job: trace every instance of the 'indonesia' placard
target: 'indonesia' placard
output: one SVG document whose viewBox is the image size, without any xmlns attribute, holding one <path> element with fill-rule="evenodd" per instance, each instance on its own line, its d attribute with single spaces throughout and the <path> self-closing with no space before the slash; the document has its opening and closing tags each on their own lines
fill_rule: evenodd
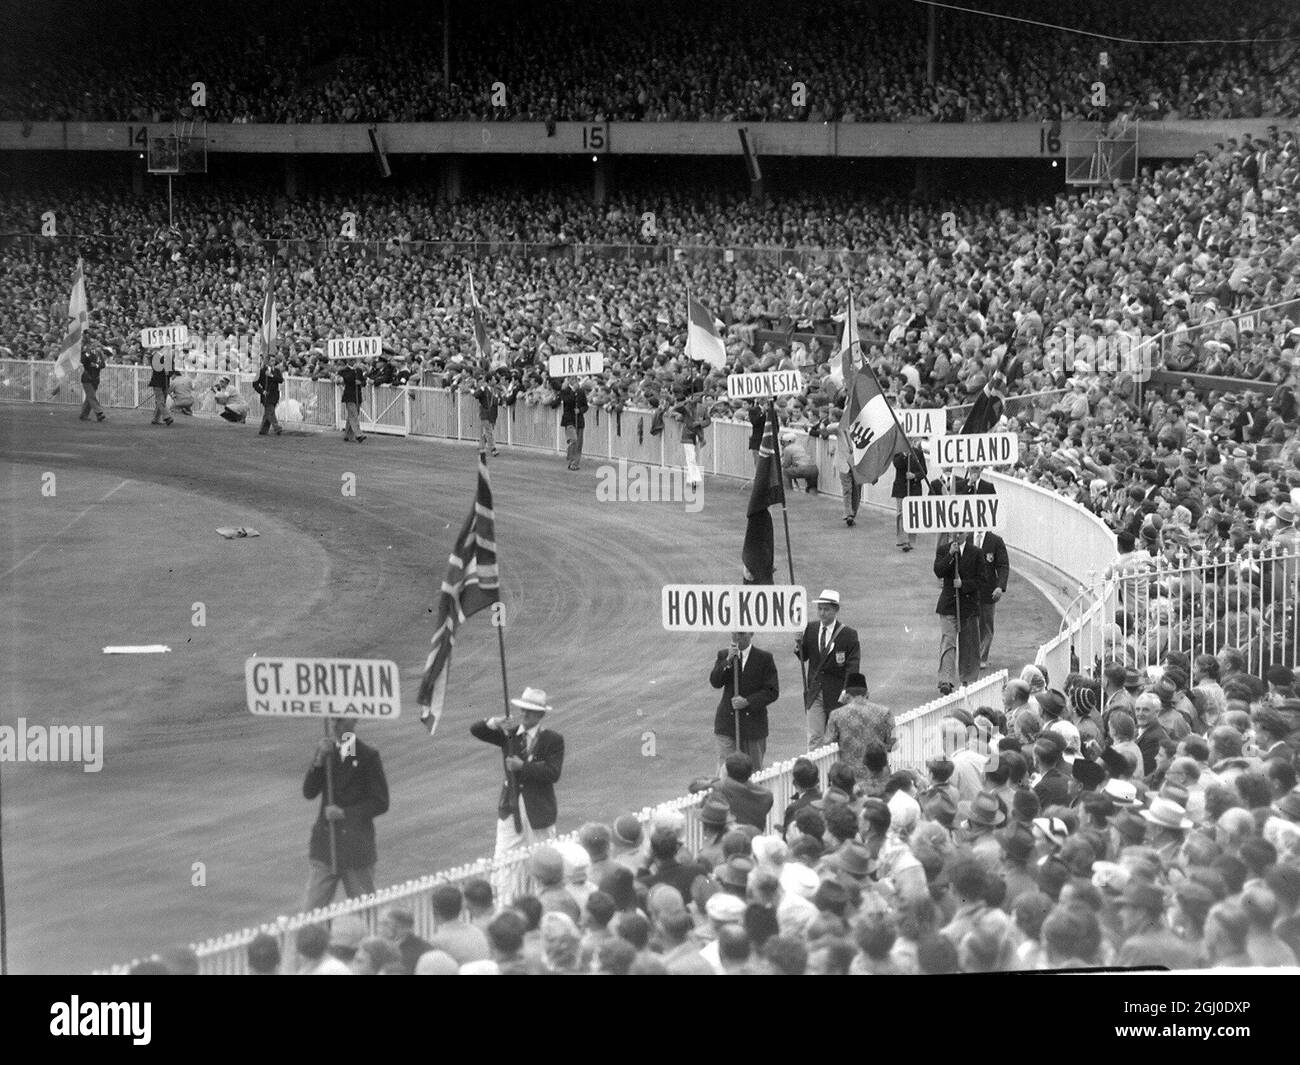
<svg viewBox="0 0 1300 1065">
<path fill-rule="evenodd" d="M 401 714 L 400 678 L 396 663 L 385 660 L 354 660 L 319 658 L 250 657 L 245 664 L 247 709 L 254 715 L 292 717 L 354 717 L 370 719 L 397 719 Z"/>
<path fill-rule="evenodd" d="M 666 631 L 702 632 L 711 631 L 785 632 L 802 630 L 807 623 L 807 593 L 803 586 L 761 585 L 664 585 L 662 591 L 662 624 Z"/>
<path fill-rule="evenodd" d="M 804 389 L 804 382 L 801 374 L 797 371 L 772 371 L 729 375 L 727 379 L 728 397 L 735 399 L 764 398 L 802 393 Z"/>
</svg>

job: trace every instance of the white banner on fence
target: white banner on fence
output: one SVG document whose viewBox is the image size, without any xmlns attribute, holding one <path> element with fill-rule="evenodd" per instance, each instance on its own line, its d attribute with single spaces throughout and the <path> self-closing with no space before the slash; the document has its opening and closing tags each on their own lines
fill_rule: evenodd
<svg viewBox="0 0 1300 1065">
<path fill-rule="evenodd" d="M 995 495 L 963 495 L 959 496 L 912 496 L 903 500 L 903 519 L 905 532 L 914 533 L 1002 531 L 1005 521 L 1004 502 Z"/>
<path fill-rule="evenodd" d="M 600 352 L 581 352 L 550 355 L 548 359 L 548 372 L 551 377 L 562 377 L 601 374 L 604 370 L 604 358 Z"/>
<path fill-rule="evenodd" d="M 327 340 L 327 359 L 332 360 L 373 359 L 382 354 L 382 339 L 377 336 L 353 338 L 331 338 Z"/>
<path fill-rule="evenodd" d="M 895 412 L 905 435 L 914 441 L 930 439 L 947 435 L 947 410 L 943 408 L 909 409 L 896 408 Z"/>
<path fill-rule="evenodd" d="M 769 632 L 802 631 L 807 623 L 807 593 L 803 586 L 703 585 L 664 585 L 662 591 L 662 625 L 666 631 Z"/>
<path fill-rule="evenodd" d="M 985 433 L 936 437 L 930 441 L 928 457 L 931 469 L 945 470 L 975 466 L 987 468 L 1014 465 L 1019 459 L 1019 436 L 1014 433 Z"/>
<path fill-rule="evenodd" d="M 804 379 L 798 371 L 770 371 L 729 375 L 726 381 L 729 398 L 738 399 L 763 398 L 803 393 L 804 388 Z"/>
<path fill-rule="evenodd" d="M 164 347 L 185 346 L 189 341 L 188 327 L 184 325 L 172 325 L 170 326 L 148 327 L 141 330 L 141 346 L 146 349 L 154 349 Z"/>
<path fill-rule="evenodd" d="M 354 717 L 368 719 L 397 719 L 401 712 L 400 680 L 397 666 L 393 661 L 310 658 L 250 657 L 245 662 L 246 696 L 249 712 L 261 716 L 307 717 Z"/>
</svg>

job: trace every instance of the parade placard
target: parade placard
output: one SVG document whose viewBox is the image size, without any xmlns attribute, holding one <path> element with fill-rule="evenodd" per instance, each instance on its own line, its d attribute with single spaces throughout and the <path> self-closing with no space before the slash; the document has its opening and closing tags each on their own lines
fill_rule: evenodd
<svg viewBox="0 0 1300 1065">
<path fill-rule="evenodd" d="M 371 720 L 397 719 L 401 712 L 400 675 L 393 661 L 316 658 L 282 658 L 257 656 L 247 659 L 245 664 L 246 696 L 249 712 L 259 716 L 296 717 L 354 717 Z"/>
<path fill-rule="evenodd" d="M 912 441 L 926 440 L 947 435 L 947 410 L 942 408 L 906 409 L 896 408 L 895 412 L 905 435 Z"/>
<path fill-rule="evenodd" d="M 604 370 L 604 356 L 598 352 L 582 352 L 551 355 L 548 359 L 548 372 L 551 377 L 558 378 L 572 376 L 601 374 Z"/>
<path fill-rule="evenodd" d="M 907 533 L 1000 532 L 1005 522 L 1005 504 L 997 495 L 928 496 L 913 496 L 903 499 L 903 523 Z"/>
<path fill-rule="evenodd" d="M 175 347 L 187 345 L 189 341 L 188 327 L 184 325 L 169 325 L 171 326 L 148 327 L 141 330 L 141 344 L 143 348 L 150 350 L 165 347 Z"/>
<path fill-rule="evenodd" d="M 792 585 L 665 585 L 662 590 L 662 624 L 665 631 L 688 632 L 730 632 L 734 631 L 765 632 L 802 631 L 807 623 L 808 600 L 805 587 Z"/>
<path fill-rule="evenodd" d="M 983 434 L 965 434 L 937 437 L 930 440 L 928 447 L 928 460 L 932 470 L 946 470 L 976 466 L 985 468 L 1014 465 L 1018 461 L 1020 444 L 1018 435 L 1014 433 L 987 433 Z"/>
<path fill-rule="evenodd" d="M 382 354 L 382 341 L 378 336 L 352 338 L 331 338 L 327 340 L 327 359 L 341 361 L 356 359 L 366 360 L 375 358 Z"/>
<path fill-rule="evenodd" d="M 735 399 L 769 398 L 783 395 L 802 394 L 805 386 L 802 375 L 797 371 L 772 371 L 728 375 L 727 388 L 729 397 Z"/>
</svg>

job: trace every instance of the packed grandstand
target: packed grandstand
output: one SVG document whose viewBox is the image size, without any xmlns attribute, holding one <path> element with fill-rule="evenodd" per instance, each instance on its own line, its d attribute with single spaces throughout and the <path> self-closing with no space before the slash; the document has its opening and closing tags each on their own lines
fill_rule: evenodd
<svg viewBox="0 0 1300 1065">
<path fill-rule="evenodd" d="M 1300 965 L 1300 701 L 1296 625 L 1300 496 L 1300 144 L 1293 129 L 1300 96 L 1290 4 L 1188 2 L 1155 13 L 1116 1 L 1080 5 L 1070 24 L 1112 37 L 1105 42 L 1043 26 L 1047 5 L 1005 0 L 982 6 L 1026 22 L 944 11 L 939 19 L 937 77 L 926 76 L 927 10 L 914 3 L 645 4 L 614 23 L 574 1 L 453 9 L 444 79 L 442 22 L 393 3 L 360 20 L 353 4 L 287 31 L 286 3 L 236 25 L 221 2 L 194 13 L 215 27 L 197 53 L 142 48 L 121 65 L 90 62 L 72 80 L 56 61 L 25 60 L 0 81 L 0 120 L 78 122 L 182 117 L 215 123 L 522 122 L 967 122 L 1275 118 L 1266 134 L 1225 136 L 1187 158 L 1142 160 L 1134 182 L 919 195 L 832 176 L 756 197 L 732 183 L 626 175 L 600 202 L 571 182 L 485 180 L 456 199 L 415 173 L 390 183 L 335 175 L 295 198 L 262 174 L 186 175 L 174 195 L 94 179 L 16 182 L 0 196 L 0 361 L 52 360 L 65 334 L 69 280 L 81 260 L 93 326 L 86 342 L 112 365 L 147 363 L 139 331 L 172 320 L 216 344 L 205 370 L 253 372 L 268 291 L 277 305 L 286 376 L 333 381 L 327 338 L 379 333 L 385 355 L 369 371 L 374 384 L 470 391 L 481 385 L 465 275 L 472 273 L 489 331 L 508 361 L 496 375 L 506 406 L 554 407 L 560 397 L 546 355 L 598 350 L 606 370 L 582 383 L 592 409 L 673 412 L 698 399 L 715 419 L 746 419 L 750 405 L 727 397 L 728 373 L 799 368 L 807 388 L 776 403 L 782 425 L 800 440 L 835 437 L 846 399 L 834 376 L 851 295 L 865 359 L 896 408 L 969 408 L 994 391 L 1004 406 L 995 427 L 1020 435 L 1020 461 L 1008 472 L 1078 504 L 1116 533 L 1120 636 L 1061 676 L 1026 663 L 992 706 L 947 708 L 934 758 L 905 766 L 883 746 L 853 764 L 832 752 L 788 768 L 771 815 L 754 820 L 710 788 L 689 809 L 635 817 L 613 796 L 607 819 L 532 852 L 506 885 L 484 871 L 449 879 L 418 900 L 264 930 L 230 968 L 262 972 L 941 973 L 1124 966 L 1239 967 Z M 683 354 L 688 293 L 715 315 L 726 365 L 706 372 Z M 200 112 L 184 103 L 196 62 L 225 90 Z M 137 971 L 198 971 L 200 958 L 183 947 L 137 965 Z M 1103 112 L 1088 102 L 1103 47 L 1111 98 Z M 257 35 L 283 40 L 285 60 L 271 65 Z M 792 81 L 806 84 L 810 104 L 790 103 Z M 135 28 L 166 41 L 167 23 Z M 1151 41 L 1194 39 L 1178 51 Z"/>
</svg>

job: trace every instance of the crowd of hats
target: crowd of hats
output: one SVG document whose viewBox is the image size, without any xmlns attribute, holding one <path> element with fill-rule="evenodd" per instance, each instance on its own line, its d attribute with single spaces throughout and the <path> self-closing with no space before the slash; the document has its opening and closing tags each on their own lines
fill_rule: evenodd
<svg viewBox="0 0 1300 1065">
<path fill-rule="evenodd" d="M 897 769 L 882 778 L 837 761 L 823 775 L 805 758 L 793 766 L 794 800 L 766 826 L 739 819 L 722 788 L 705 788 L 697 813 L 704 845 L 688 849 L 685 813 L 661 809 L 646 824 L 630 813 L 583 825 L 576 837 L 541 846 L 530 856 L 528 893 L 501 903 L 486 880 L 436 888 L 432 902 L 441 923 L 428 940 L 410 939 L 411 913 L 403 908 L 386 915 L 387 945 L 352 917 L 298 933 L 298 971 L 441 974 L 919 974 L 1151 966 L 1179 969 L 1279 967 L 1300 965 L 1300 792 L 1295 788 L 1300 712 L 1295 673 L 1275 664 L 1263 678 L 1243 672 L 1238 651 L 1196 662 L 1172 655 L 1157 679 L 1116 662 L 1099 682 L 1076 674 L 1054 681 L 1032 665 L 1008 684 L 1002 708 L 951 709 L 933 740 L 939 745 L 925 772 Z M 274 941 L 264 936 L 249 953 L 255 969 L 274 971 Z M 1150 764 L 1144 762 L 1148 727 L 1162 730 Z M 733 755 L 726 772 L 747 779 L 748 759 Z M 1143 723 L 1137 747 L 1131 741 L 1134 714 Z"/>
<path fill-rule="evenodd" d="M 1255 0 L 1230 7 L 1204 0 L 1153 9 L 1100 0 L 1070 9 L 1068 25 L 1109 39 L 946 10 L 941 15 L 935 83 L 926 80 L 927 10 L 901 0 L 866 6 L 847 0 L 759 0 L 739 6 L 667 2 L 622 4 L 613 21 L 594 0 L 566 0 L 541 6 L 506 0 L 492 7 L 452 5 L 451 35 L 452 83 L 442 83 L 442 20 L 414 0 L 386 4 L 374 11 L 336 0 L 257 7 L 220 0 L 189 11 L 183 31 L 166 18 L 96 18 L 83 11 L 58 40 L 73 48 L 80 31 L 77 70 L 67 70 L 48 34 L 14 24 L 14 62 L 0 94 L 0 119 L 141 120 L 198 115 L 220 122 L 519 121 L 997 121 L 1094 117 L 1091 83 L 1105 81 L 1110 107 L 1144 118 L 1213 118 L 1296 113 L 1300 91 L 1285 45 L 1144 47 L 1112 38 L 1206 40 L 1287 36 L 1257 28 L 1287 25 L 1285 0 Z M 1015 16 L 1042 17 L 1041 7 L 1026 0 L 999 0 L 984 7 Z M 206 78 L 206 106 L 192 107 L 190 85 Z M 806 87 L 807 101 L 793 96 L 795 81 Z M 505 97 L 491 98 L 495 81 L 505 86 Z"/>
</svg>

